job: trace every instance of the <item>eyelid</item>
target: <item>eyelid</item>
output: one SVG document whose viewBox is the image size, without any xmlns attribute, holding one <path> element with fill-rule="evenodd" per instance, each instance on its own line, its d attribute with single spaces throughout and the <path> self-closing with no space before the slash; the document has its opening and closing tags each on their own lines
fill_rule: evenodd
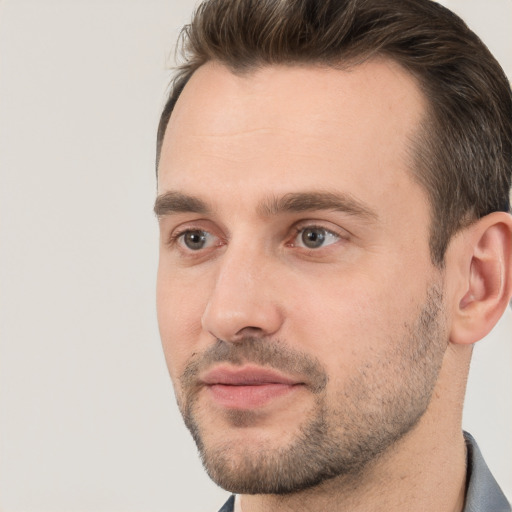
<svg viewBox="0 0 512 512">
<path fill-rule="evenodd" d="M 327 221 L 311 220 L 307 220 L 298 222 L 293 226 L 295 235 L 301 232 L 306 229 L 320 229 L 332 234 L 344 240 L 349 240 L 353 235 L 347 230 L 338 226 Z"/>
<path fill-rule="evenodd" d="M 165 232 L 165 237 L 168 241 L 170 243 L 175 240 L 176 240 L 185 233 L 191 231 L 203 231 L 212 232 L 211 223 L 205 219 L 201 218 L 193 219 L 195 218 L 175 223 L 168 223 L 167 226 L 162 226 Z"/>
<path fill-rule="evenodd" d="M 187 233 L 194 231 L 198 231 L 206 233 L 218 241 L 217 243 L 210 244 L 202 250 L 200 249 L 196 251 L 186 247 L 183 243 L 178 244 L 184 252 L 191 253 L 199 253 L 210 248 L 225 245 L 228 241 L 226 237 L 219 233 L 215 226 L 211 226 L 209 221 L 204 219 L 199 219 L 183 223 L 171 229 L 169 234 L 164 237 L 165 243 L 170 247 L 176 246 L 181 238 Z M 295 242 L 297 236 L 306 229 L 317 229 L 322 230 L 336 237 L 340 240 L 348 241 L 353 236 L 350 232 L 343 228 L 328 221 L 313 219 L 308 220 L 302 220 L 296 223 L 292 227 L 292 233 L 288 236 L 285 244 L 289 247 L 294 247 L 316 251 L 320 249 L 310 249 L 296 245 Z M 334 243 L 330 243 L 323 246 L 326 248 Z"/>
<path fill-rule="evenodd" d="M 341 238 L 337 234 L 323 228 L 310 227 L 308 228 L 303 228 L 297 230 L 292 242 L 290 245 L 296 248 L 311 251 L 319 251 L 328 247 L 338 242 Z M 326 234 L 322 241 L 322 244 L 317 247 L 308 247 L 301 239 L 302 235 L 306 229 L 316 230 L 325 232 Z"/>
<path fill-rule="evenodd" d="M 210 221 L 203 219 L 195 219 L 180 224 L 172 228 L 165 238 L 166 244 L 170 249 L 177 250 L 187 257 L 197 258 L 211 250 L 221 246 L 225 244 L 226 240 L 215 226 Z M 204 247 L 195 250 L 186 246 L 184 242 L 184 235 L 195 231 L 204 233 L 211 237 L 211 241 Z"/>
<path fill-rule="evenodd" d="M 179 243 L 180 239 L 182 240 L 184 236 L 188 233 L 194 232 L 198 232 L 203 233 L 210 236 L 214 238 L 219 238 L 210 231 L 203 228 L 186 227 L 186 228 L 175 230 L 170 234 L 169 239 L 169 243 Z"/>
</svg>

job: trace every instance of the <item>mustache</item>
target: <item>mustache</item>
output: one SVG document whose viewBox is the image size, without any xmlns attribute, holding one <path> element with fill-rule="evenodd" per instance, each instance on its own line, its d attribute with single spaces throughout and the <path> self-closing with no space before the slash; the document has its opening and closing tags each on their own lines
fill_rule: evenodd
<svg viewBox="0 0 512 512">
<path fill-rule="evenodd" d="M 235 342 L 229 342 L 219 339 L 211 346 L 200 354 L 194 354 L 181 376 L 180 381 L 183 390 L 190 390 L 200 385 L 199 375 L 207 370 L 215 364 L 228 363 L 237 366 L 250 363 L 280 371 L 288 375 L 304 380 L 314 393 L 319 393 L 325 389 L 328 381 L 328 375 L 318 359 L 306 353 L 292 349 L 287 345 L 278 340 L 270 340 L 266 338 L 246 337 Z"/>
</svg>

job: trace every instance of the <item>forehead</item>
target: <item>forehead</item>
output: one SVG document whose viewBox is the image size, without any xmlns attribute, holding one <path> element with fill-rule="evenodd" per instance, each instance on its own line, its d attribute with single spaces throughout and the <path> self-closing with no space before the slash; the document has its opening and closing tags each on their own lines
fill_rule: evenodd
<svg viewBox="0 0 512 512">
<path fill-rule="evenodd" d="M 164 138 L 159 171 L 159 192 L 192 187 L 203 193 L 213 193 L 223 184 L 225 191 L 246 188 L 279 194 L 314 185 L 321 189 L 348 188 L 344 192 L 364 195 L 369 203 L 386 189 L 412 185 L 411 162 L 411 143 L 425 110 L 423 97 L 412 76 L 391 60 L 378 59 L 344 70 L 315 66 L 267 66 L 242 74 L 235 74 L 219 63 L 207 63 L 194 73 L 175 106 Z"/>
</svg>

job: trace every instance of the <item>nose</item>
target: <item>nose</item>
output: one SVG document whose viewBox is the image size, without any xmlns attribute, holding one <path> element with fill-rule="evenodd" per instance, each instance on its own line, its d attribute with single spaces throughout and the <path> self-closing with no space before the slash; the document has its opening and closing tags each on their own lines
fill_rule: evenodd
<svg viewBox="0 0 512 512">
<path fill-rule="evenodd" d="M 279 331 L 283 321 L 282 311 L 279 302 L 279 294 L 278 269 L 269 262 L 269 257 L 244 248 L 239 249 L 229 245 L 224 254 L 219 258 L 215 282 L 210 295 L 202 317 L 202 327 L 214 337 L 229 342 L 235 342 L 247 336 L 260 337 L 273 335 Z"/>
</svg>

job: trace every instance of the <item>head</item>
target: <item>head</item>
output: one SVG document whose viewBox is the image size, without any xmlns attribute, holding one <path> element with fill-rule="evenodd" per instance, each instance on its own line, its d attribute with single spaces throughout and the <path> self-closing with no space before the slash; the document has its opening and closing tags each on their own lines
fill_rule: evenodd
<svg viewBox="0 0 512 512">
<path fill-rule="evenodd" d="M 176 77 L 159 125 L 157 158 L 159 195 L 155 208 L 160 220 L 161 240 L 158 286 L 158 312 L 161 335 L 180 408 L 212 478 L 231 492 L 287 493 L 314 486 L 335 477 L 360 475 L 420 426 L 426 415 L 446 423 L 440 383 L 458 376 L 456 359 L 446 348 L 452 343 L 470 344 L 500 316 L 510 293 L 510 230 L 509 205 L 512 101 L 507 80 L 489 52 L 458 18 L 431 1 L 233 1 L 211 1 L 200 6 L 191 25 L 184 32 L 187 60 Z M 484 315 L 478 299 L 494 301 Z M 490 253 L 504 268 L 487 264 Z"/>
</svg>

